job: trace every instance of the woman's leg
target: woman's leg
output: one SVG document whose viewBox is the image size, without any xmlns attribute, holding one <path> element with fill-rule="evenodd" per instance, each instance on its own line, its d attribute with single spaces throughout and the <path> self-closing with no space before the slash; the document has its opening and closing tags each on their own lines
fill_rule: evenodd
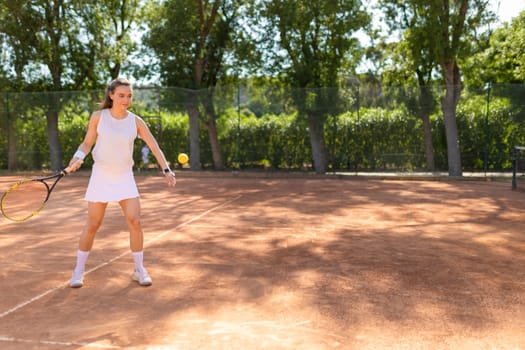
<svg viewBox="0 0 525 350">
<path fill-rule="evenodd" d="M 84 251 L 91 251 L 95 237 L 95 236 L 102 223 L 105 213 L 107 207 L 107 203 L 93 202 L 88 202 L 88 215 L 86 224 L 80 236 L 79 243 L 79 250 Z"/>
<path fill-rule="evenodd" d="M 76 288 L 83 286 L 83 274 L 85 269 L 85 265 L 89 255 L 89 253 L 92 248 L 95 236 L 102 222 L 107 205 L 107 203 L 100 203 L 88 202 L 88 216 L 86 224 L 80 236 L 79 240 L 76 265 L 70 282 L 70 286 Z"/>
<path fill-rule="evenodd" d="M 139 252 L 143 250 L 143 234 L 140 217 L 140 202 L 138 197 L 132 198 L 123 200 L 119 202 L 124 214 L 126 221 L 130 234 L 130 248 L 132 252 Z"/>
<path fill-rule="evenodd" d="M 152 280 L 143 265 L 143 233 L 140 216 L 140 202 L 138 197 L 120 201 L 119 203 L 124 213 L 130 234 L 130 248 L 132 252 L 135 268 L 132 278 L 141 285 L 148 286 L 152 284 Z"/>
</svg>

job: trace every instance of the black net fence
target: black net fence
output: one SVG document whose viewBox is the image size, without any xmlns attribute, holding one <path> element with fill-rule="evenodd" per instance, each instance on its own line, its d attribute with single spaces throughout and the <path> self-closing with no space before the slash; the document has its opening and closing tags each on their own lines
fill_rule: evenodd
<svg viewBox="0 0 525 350">
<path fill-rule="evenodd" d="M 191 154 L 192 146 L 198 145 L 199 169 L 264 169 L 288 171 L 309 171 L 314 169 L 312 135 L 316 134 L 317 146 L 327 157 L 327 171 L 356 172 L 446 172 L 448 168 L 446 133 L 441 103 L 445 90 L 443 86 L 432 86 L 408 88 L 358 84 L 350 81 L 343 86 L 331 88 L 304 89 L 265 85 L 231 86 L 218 86 L 211 89 L 193 90 L 178 88 L 135 88 L 132 110 L 146 121 L 170 162 L 175 166 L 178 152 Z M 90 115 L 103 99 L 103 91 L 74 91 L 76 92 L 0 93 L 0 170 L 38 170 L 51 168 L 53 156 L 65 165 L 83 139 Z M 456 111 L 462 170 L 476 172 L 512 172 L 512 151 L 514 146 L 525 146 L 525 85 L 490 85 L 479 89 L 463 89 Z M 197 138 L 190 139 L 190 114 L 198 119 Z M 140 164 L 142 141 L 137 140 L 135 156 L 136 164 Z M 90 167 L 92 161 L 89 156 L 84 165 Z"/>
</svg>

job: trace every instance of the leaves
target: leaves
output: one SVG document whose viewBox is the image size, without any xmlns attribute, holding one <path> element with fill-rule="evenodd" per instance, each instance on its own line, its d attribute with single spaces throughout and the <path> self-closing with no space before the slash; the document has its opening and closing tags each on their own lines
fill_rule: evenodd
<svg viewBox="0 0 525 350">
<path fill-rule="evenodd" d="M 266 34 L 262 48 L 271 53 L 271 60 L 281 63 L 275 67 L 276 71 L 285 71 L 290 82 L 294 86 L 306 87 L 337 86 L 337 80 L 342 68 L 348 66 L 348 62 L 355 62 L 349 66 L 355 66 L 359 57 L 354 57 L 351 49 L 359 44 L 352 34 L 367 25 L 370 20 L 369 15 L 360 8 L 361 2 L 357 0 L 333 1 L 335 0 L 313 2 L 305 0 L 271 0 L 264 2 L 255 2 L 254 6 L 260 8 L 254 12 L 256 16 L 264 19 L 261 24 Z"/>
</svg>

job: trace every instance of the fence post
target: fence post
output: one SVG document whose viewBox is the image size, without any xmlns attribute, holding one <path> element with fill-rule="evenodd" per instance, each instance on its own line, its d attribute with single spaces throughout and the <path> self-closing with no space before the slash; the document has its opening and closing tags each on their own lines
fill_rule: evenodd
<svg viewBox="0 0 525 350">
<path fill-rule="evenodd" d="M 356 129 L 357 133 L 356 141 L 357 149 L 355 161 L 355 172 L 357 176 L 359 172 L 359 167 L 361 160 L 362 156 L 364 156 L 364 149 L 362 148 L 361 139 L 360 110 L 360 85 L 357 85 L 356 103 L 357 105 L 356 113 L 357 127 Z"/>
<path fill-rule="evenodd" d="M 485 87 L 487 91 L 486 115 L 485 118 L 485 142 L 484 167 L 485 177 L 487 176 L 488 164 L 489 142 L 489 119 L 490 103 L 491 85 L 491 81 L 487 82 L 487 83 Z"/>
<path fill-rule="evenodd" d="M 517 150 L 514 146 L 512 149 L 511 162 L 512 160 L 512 190 L 515 190 L 517 186 L 516 178 L 517 170 Z"/>
<path fill-rule="evenodd" d="M 9 93 L 5 91 L 5 114 L 6 130 L 7 152 L 7 164 L 8 170 L 12 170 L 11 167 L 12 161 L 9 159 L 11 155 L 11 149 L 10 151 L 11 143 L 11 131 L 10 120 L 9 113 L 10 115 L 9 104 Z"/>
<path fill-rule="evenodd" d="M 237 166 L 239 170 L 240 168 L 240 121 L 241 119 L 240 114 L 241 116 L 240 109 L 240 84 L 241 83 L 237 82 L 237 131 L 237 137 L 236 154 Z"/>
</svg>

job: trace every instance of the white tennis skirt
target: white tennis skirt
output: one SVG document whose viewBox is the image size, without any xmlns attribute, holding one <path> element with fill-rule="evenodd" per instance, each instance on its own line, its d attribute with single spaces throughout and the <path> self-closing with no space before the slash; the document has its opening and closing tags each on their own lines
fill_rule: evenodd
<svg viewBox="0 0 525 350">
<path fill-rule="evenodd" d="M 139 197 L 139 194 L 132 170 L 121 172 L 116 172 L 112 169 L 107 169 L 94 164 L 92 170 L 91 176 L 88 184 L 85 196 L 85 200 L 91 202 L 105 202 L 120 201 L 126 199 Z"/>
</svg>

